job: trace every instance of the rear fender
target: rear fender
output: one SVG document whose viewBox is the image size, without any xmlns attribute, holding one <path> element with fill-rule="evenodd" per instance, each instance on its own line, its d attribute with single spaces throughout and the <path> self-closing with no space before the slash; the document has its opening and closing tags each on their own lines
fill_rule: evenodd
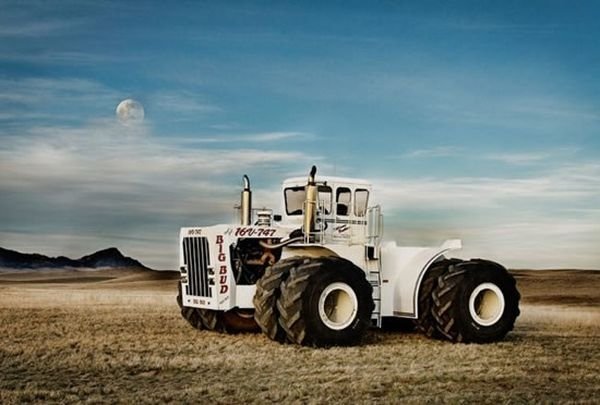
<svg viewBox="0 0 600 405">
<path fill-rule="evenodd" d="M 390 242 L 383 245 L 381 249 L 382 273 L 381 316 L 395 316 L 416 319 L 418 315 L 418 291 L 424 276 L 431 265 L 443 255 L 451 251 L 460 249 L 462 245 L 460 240 L 447 240 L 441 246 L 432 248 L 422 247 L 398 247 L 395 242 Z"/>
</svg>

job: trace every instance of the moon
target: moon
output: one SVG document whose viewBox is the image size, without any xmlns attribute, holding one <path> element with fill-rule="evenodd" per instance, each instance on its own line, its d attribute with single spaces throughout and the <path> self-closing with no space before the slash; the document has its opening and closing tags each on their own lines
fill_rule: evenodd
<svg viewBox="0 0 600 405">
<path fill-rule="evenodd" d="M 124 124 L 128 125 L 133 124 L 139 124 L 143 122 L 144 118 L 144 109 L 141 103 L 133 99 L 126 99 L 121 101 L 116 108 L 116 115 L 119 121 Z"/>
</svg>

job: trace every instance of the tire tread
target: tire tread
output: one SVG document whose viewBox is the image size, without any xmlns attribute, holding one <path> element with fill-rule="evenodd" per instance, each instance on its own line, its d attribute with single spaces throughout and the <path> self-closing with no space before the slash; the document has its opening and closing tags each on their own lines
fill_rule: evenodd
<svg viewBox="0 0 600 405">
<path fill-rule="evenodd" d="M 433 289 L 432 296 L 433 305 L 431 309 L 431 313 L 436 325 L 437 332 L 444 338 L 453 342 L 461 342 L 488 343 L 502 339 L 506 334 L 514 328 L 515 319 L 519 314 L 518 303 L 521 297 L 516 287 L 516 281 L 505 268 L 493 262 L 479 259 L 472 260 L 450 265 L 447 271 L 438 277 L 437 286 Z M 477 271 L 492 270 L 499 273 L 502 280 L 507 281 L 510 288 L 503 292 L 507 303 L 505 310 L 508 323 L 501 331 L 493 336 L 486 336 L 471 332 L 464 326 L 465 320 L 457 318 L 459 312 L 457 306 L 461 305 L 461 287 L 475 276 Z"/>
<path fill-rule="evenodd" d="M 255 311 L 254 317 L 256 322 L 262 331 L 271 339 L 283 343 L 287 338 L 286 333 L 279 324 L 279 314 L 276 303 L 280 293 L 280 288 L 283 280 L 287 278 L 291 269 L 304 259 L 297 257 L 293 257 L 282 260 L 267 268 L 264 274 L 256 284 L 256 291 L 253 300 Z"/>
</svg>

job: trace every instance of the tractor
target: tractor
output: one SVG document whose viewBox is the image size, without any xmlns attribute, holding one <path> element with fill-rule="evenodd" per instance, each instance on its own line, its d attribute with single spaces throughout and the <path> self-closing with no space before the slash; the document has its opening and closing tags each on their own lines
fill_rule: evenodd
<svg viewBox="0 0 600 405">
<path fill-rule="evenodd" d="M 453 342 L 486 343 L 502 340 L 513 327 L 519 312 L 519 293 L 514 279 L 501 264 L 482 259 L 463 260 L 449 257 L 448 253 L 461 248 L 461 240 L 447 240 L 439 247 L 403 247 L 392 241 L 383 241 L 383 215 L 380 205 L 368 206 L 373 186 L 366 180 L 336 177 L 317 177 L 314 165 L 308 177 L 291 178 L 283 181 L 281 214 L 274 214 L 270 208 L 253 209 L 249 177 L 244 175 L 240 203 L 237 207 L 238 223 L 221 225 L 181 228 L 179 237 L 180 275 L 178 302 L 183 318 L 197 329 L 232 333 L 263 331 L 271 340 L 318 347 L 359 345 L 370 328 L 380 328 L 395 317 L 411 320 L 417 330 L 428 336 Z"/>
</svg>

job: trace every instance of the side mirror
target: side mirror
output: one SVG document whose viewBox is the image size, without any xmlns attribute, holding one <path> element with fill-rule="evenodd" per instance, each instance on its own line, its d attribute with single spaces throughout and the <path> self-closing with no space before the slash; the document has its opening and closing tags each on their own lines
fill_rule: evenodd
<svg viewBox="0 0 600 405">
<path fill-rule="evenodd" d="M 280 222 L 282 220 L 282 216 L 280 214 L 277 214 L 273 215 L 273 221 L 276 222 Z"/>
</svg>

